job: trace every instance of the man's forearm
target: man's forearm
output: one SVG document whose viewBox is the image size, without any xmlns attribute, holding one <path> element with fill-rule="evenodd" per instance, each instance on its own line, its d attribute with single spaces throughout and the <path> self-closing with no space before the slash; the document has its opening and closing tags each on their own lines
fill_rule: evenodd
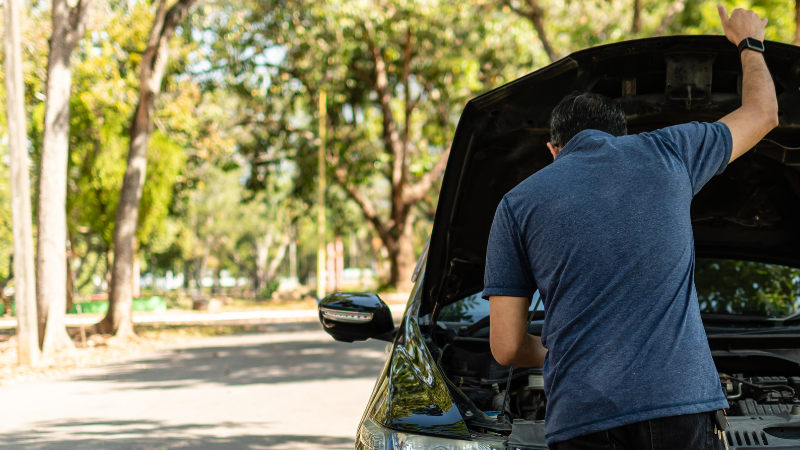
<svg viewBox="0 0 800 450">
<path fill-rule="evenodd" d="M 731 162 L 752 148 L 768 133 L 778 125 L 778 107 L 774 83 L 761 53 L 746 49 L 741 52 L 741 59 L 743 72 L 742 87 L 742 106 L 719 120 L 726 124 L 731 132 L 732 142 Z M 718 5 L 719 14 L 726 36 L 732 44 L 737 45 L 745 39 L 749 37 L 760 41 L 764 41 L 764 29 L 768 19 L 760 19 L 755 12 L 735 9 L 729 18 L 724 5 Z"/>
<path fill-rule="evenodd" d="M 775 88 L 773 80 L 764 60 L 763 54 L 746 50 L 742 52 L 741 57 L 743 71 L 742 92 L 742 108 L 752 109 L 760 112 L 764 114 L 769 118 L 777 118 L 778 107 Z"/>
</svg>

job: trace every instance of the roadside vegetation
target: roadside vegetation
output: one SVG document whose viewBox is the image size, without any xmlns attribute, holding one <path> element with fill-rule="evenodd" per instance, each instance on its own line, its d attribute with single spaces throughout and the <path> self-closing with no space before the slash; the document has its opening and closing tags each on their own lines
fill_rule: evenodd
<svg viewBox="0 0 800 450">
<path fill-rule="evenodd" d="M 30 302 L 35 320 L 21 323 L 19 361 L 33 365 L 41 351 L 47 364 L 83 348 L 64 321 L 77 304 L 106 303 L 90 336 L 99 336 L 96 348 L 110 336 L 140 344 L 150 333 L 132 325 L 138 300 L 162 297 L 167 310 L 313 309 L 320 262 L 327 269 L 326 289 L 408 293 L 411 273 L 430 232 L 443 173 L 460 112 L 468 100 L 583 48 L 629 39 L 676 34 L 718 34 L 715 1 L 697 0 L 521 0 L 415 1 L 283 0 L 243 1 L 148 0 L 8 1 L 3 6 L 7 48 L 19 48 L 19 54 L 3 54 L 0 129 L 0 296 L 4 311 L 16 310 L 12 303 Z M 800 7 L 795 0 L 749 0 L 725 5 L 751 8 L 769 19 L 767 39 L 800 45 Z M 319 235 L 318 189 L 323 179 L 324 233 Z M 12 197 L 26 205 L 31 204 L 12 221 Z"/>
</svg>

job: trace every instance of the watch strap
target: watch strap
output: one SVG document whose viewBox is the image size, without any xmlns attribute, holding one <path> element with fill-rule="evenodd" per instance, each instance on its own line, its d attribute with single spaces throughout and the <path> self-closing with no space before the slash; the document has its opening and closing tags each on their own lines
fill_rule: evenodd
<svg viewBox="0 0 800 450">
<path fill-rule="evenodd" d="M 752 50 L 760 53 L 764 53 L 764 42 L 748 37 L 741 41 L 738 45 L 739 55 L 745 50 Z"/>
</svg>

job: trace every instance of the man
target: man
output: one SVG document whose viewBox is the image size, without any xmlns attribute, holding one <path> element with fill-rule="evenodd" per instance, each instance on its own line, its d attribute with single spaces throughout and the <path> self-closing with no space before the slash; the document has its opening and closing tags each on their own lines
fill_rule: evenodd
<svg viewBox="0 0 800 450">
<path fill-rule="evenodd" d="M 729 163 L 750 149 L 778 124 L 776 93 L 761 52 L 746 48 L 740 50 L 743 69 L 742 106 L 716 123 L 691 123 L 626 137 L 626 117 L 619 103 L 602 96 L 588 93 L 568 95 L 553 111 L 549 148 L 556 160 L 509 192 L 498 206 L 489 240 L 483 297 L 490 300 L 492 353 L 500 364 L 527 367 L 544 365 L 545 388 L 548 399 L 545 436 L 551 449 L 697 449 L 724 448 L 714 431 L 713 412 L 728 407 L 705 336 L 694 286 L 694 244 L 689 212 L 691 200 L 711 177 L 722 172 Z M 760 19 L 754 12 L 735 9 L 729 18 L 726 8 L 718 6 L 725 35 L 734 44 L 757 46 L 763 39 L 767 19 Z M 547 313 L 541 339 L 526 333 L 526 313 L 537 287 Z"/>
</svg>

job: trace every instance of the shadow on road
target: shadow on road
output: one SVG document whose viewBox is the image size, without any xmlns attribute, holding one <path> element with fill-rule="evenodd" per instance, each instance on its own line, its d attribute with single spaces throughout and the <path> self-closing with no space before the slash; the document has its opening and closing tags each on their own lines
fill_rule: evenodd
<svg viewBox="0 0 800 450">
<path fill-rule="evenodd" d="M 353 448 L 353 440 L 349 438 L 316 436 L 236 434 L 236 429 L 245 426 L 252 429 L 254 424 L 231 423 L 170 425 L 157 421 L 113 421 L 93 420 L 83 421 L 67 420 L 63 421 L 35 423 L 33 429 L 0 436 L 0 444 L 4 449 L 23 450 L 124 450 L 148 450 L 174 448 L 189 448 L 201 450 L 253 449 L 264 450 L 320 449 L 333 450 Z M 225 436 L 203 435 L 203 429 L 226 430 Z M 69 439 L 63 440 L 67 434 Z"/>
<path fill-rule="evenodd" d="M 226 345 L 170 350 L 152 357 L 105 366 L 104 371 L 71 377 L 71 381 L 109 381 L 125 383 L 142 383 L 134 386 L 122 384 L 113 389 L 161 389 L 180 388 L 201 383 L 214 383 L 233 386 L 262 383 L 280 383 L 338 379 L 373 378 L 379 373 L 387 357 L 385 342 L 372 340 L 364 342 L 343 343 L 325 339 L 305 340 L 292 340 L 291 334 L 287 333 L 287 342 L 244 343 L 240 345 Z"/>
</svg>

